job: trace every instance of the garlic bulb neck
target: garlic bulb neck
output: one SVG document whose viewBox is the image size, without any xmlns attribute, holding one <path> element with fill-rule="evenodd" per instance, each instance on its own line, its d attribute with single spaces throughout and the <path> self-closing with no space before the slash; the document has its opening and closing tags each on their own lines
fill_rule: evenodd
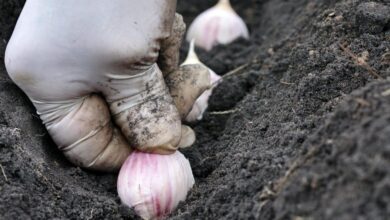
<svg viewBox="0 0 390 220">
<path fill-rule="evenodd" d="M 197 64 L 201 63 L 195 51 L 195 39 L 192 39 L 190 43 L 189 50 L 189 51 L 185 60 L 181 65 L 181 66 L 186 65 L 193 64 Z"/>
<path fill-rule="evenodd" d="M 234 10 L 231 5 L 230 0 L 219 0 L 217 4 L 216 3 L 215 7 L 218 8 L 226 10 L 233 11 L 234 13 Z"/>
</svg>

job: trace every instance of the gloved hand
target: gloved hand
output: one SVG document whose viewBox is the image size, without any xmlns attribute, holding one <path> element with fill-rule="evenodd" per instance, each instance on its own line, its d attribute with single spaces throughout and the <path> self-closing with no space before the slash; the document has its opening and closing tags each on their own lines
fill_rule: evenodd
<svg viewBox="0 0 390 220">
<path fill-rule="evenodd" d="M 191 145 L 195 138 L 193 130 L 180 123 L 190 110 L 197 97 L 210 86 L 208 70 L 198 65 L 178 69 L 178 51 L 185 28 L 180 16 L 175 16 L 176 0 L 146 0 L 142 1 L 130 0 L 83 0 L 52 1 L 48 0 L 27 0 L 6 50 L 5 62 L 8 73 L 13 80 L 29 97 L 54 141 L 72 163 L 85 168 L 105 171 L 118 170 L 133 149 L 155 153 L 166 154 L 173 153 L 178 147 Z M 164 75 L 169 82 L 169 89 L 165 84 Z M 156 65 L 157 59 L 163 71 Z"/>
</svg>

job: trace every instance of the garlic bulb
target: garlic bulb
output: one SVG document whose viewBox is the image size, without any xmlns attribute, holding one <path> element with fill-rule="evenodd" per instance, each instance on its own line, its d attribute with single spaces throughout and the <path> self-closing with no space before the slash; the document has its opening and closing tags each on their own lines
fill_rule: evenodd
<svg viewBox="0 0 390 220">
<path fill-rule="evenodd" d="M 185 120 L 189 122 L 191 122 L 202 119 L 203 115 L 206 110 L 208 106 L 208 101 L 210 96 L 211 96 L 213 87 L 210 89 L 206 90 L 195 102 L 190 112 L 187 116 Z M 221 77 L 214 72 L 215 71 L 210 70 L 210 80 L 212 85 L 213 85 L 219 81 L 221 81 Z"/>
<path fill-rule="evenodd" d="M 229 0 L 220 0 L 216 5 L 200 14 L 193 22 L 190 26 L 186 37 L 187 41 L 195 39 L 197 46 L 201 47 L 206 50 L 211 50 L 214 45 L 221 44 L 228 44 L 240 37 L 248 39 L 249 37 L 249 33 L 247 27 L 245 23 L 242 19 L 234 10 L 231 5 Z"/>
<path fill-rule="evenodd" d="M 201 120 L 206 109 L 207 110 L 209 97 L 211 96 L 213 87 L 207 90 L 200 96 L 198 98 L 195 102 L 189 114 L 187 115 L 185 120 L 188 122 L 193 122 L 197 120 Z M 212 70 L 206 66 L 202 63 L 200 61 L 198 57 L 195 52 L 194 43 L 195 45 L 195 41 L 196 40 L 192 39 L 190 45 L 188 54 L 186 60 L 180 65 L 200 64 L 206 67 L 209 71 L 210 75 L 210 79 L 211 85 L 212 85 L 216 86 L 220 81 L 221 83 L 221 77 L 218 75 Z"/>
<path fill-rule="evenodd" d="M 128 158 L 123 165 L 120 171 L 117 184 L 118 193 L 121 201 L 126 205 L 135 209 L 136 213 L 144 219 L 162 219 L 175 209 L 179 202 L 185 200 L 188 191 L 191 189 L 195 182 L 189 162 L 179 151 L 169 155 L 152 154 L 135 151 Z"/>
</svg>

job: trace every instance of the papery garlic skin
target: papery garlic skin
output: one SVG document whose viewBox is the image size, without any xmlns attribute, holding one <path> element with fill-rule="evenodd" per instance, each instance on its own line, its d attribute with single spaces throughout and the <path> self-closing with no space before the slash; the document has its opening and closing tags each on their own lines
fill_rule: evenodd
<svg viewBox="0 0 390 220">
<path fill-rule="evenodd" d="M 195 102 L 190 112 L 187 116 L 185 120 L 188 122 L 193 122 L 197 120 L 201 120 L 203 117 L 203 115 L 206 110 L 208 106 L 208 101 L 212 93 L 213 88 L 206 90 Z M 210 70 L 210 80 L 212 85 L 216 84 L 216 83 L 221 81 L 221 76 L 217 75 L 214 71 Z"/>
<path fill-rule="evenodd" d="M 137 151 L 130 155 L 121 168 L 118 178 L 117 186 L 119 197 L 124 204 L 134 209 L 138 215 L 145 219 L 162 219 L 176 208 L 180 201 L 184 201 L 189 190 L 191 189 L 195 182 L 189 162 L 179 151 L 169 155 L 164 155 L 144 153 Z"/>
<path fill-rule="evenodd" d="M 201 62 L 195 52 L 195 39 L 192 39 L 190 43 L 189 50 L 187 57 L 185 60 L 181 65 L 200 64 L 207 68 L 209 70 L 210 78 L 210 82 L 213 87 L 205 91 L 195 102 L 189 114 L 186 116 L 185 121 L 189 122 L 193 122 L 197 120 L 201 120 L 203 117 L 203 115 L 206 110 L 208 106 L 208 101 L 210 96 L 211 96 L 213 88 L 214 87 L 219 83 L 222 81 L 220 76 L 216 74 L 216 73 Z"/>
<path fill-rule="evenodd" d="M 240 37 L 247 39 L 249 38 L 249 32 L 247 27 L 245 23 L 242 19 L 233 9 L 230 4 L 229 0 L 220 0 L 218 4 L 200 14 L 193 22 L 190 26 L 187 34 L 186 38 L 188 42 L 195 38 L 196 45 L 206 50 L 211 50 L 214 45 L 221 44 L 228 44 Z"/>
</svg>

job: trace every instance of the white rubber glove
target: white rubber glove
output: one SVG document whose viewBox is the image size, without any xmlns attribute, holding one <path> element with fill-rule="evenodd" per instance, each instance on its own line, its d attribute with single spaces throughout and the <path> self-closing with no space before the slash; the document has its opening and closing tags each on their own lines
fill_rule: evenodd
<svg viewBox="0 0 390 220">
<path fill-rule="evenodd" d="M 146 0 L 142 1 L 132 0 L 68 0 L 64 1 L 42 0 L 27 0 L 7 47 L 5 61 L 7 70 L 11 78 L 29 97 L 54 141 L 72 163 L 85 168 L 107 171 L 117 170 L 134 148 L 144 151 L 165 154 L 172 153 L 180 146 L 191 145 L 195 138 L 192 129 L 181 124 L 181 118 L 185 117 L 195 100 L 186 108 L 178 110 L 174 104 L 177 100 L 173 100 L 164 81 L 163 75 L 156 63 L 159 56 L 160 46 L 164 45 L 160 56 L 167 74 L 175 70 L 178 56 L 171 51 L 177 51 L 180 43 L 172 43 L 172 39 L 182 38 L 170 34 L 175 16 L 176 0 Z M 196 84 L 191 91 L 190 100 L 200 95 L 210 84 Z M 195 77 L 202 83 L 210 80 L 201 73 Z M 172 83 L 174 87 L 189 79 L 182 79 Z"/>
</svg>

